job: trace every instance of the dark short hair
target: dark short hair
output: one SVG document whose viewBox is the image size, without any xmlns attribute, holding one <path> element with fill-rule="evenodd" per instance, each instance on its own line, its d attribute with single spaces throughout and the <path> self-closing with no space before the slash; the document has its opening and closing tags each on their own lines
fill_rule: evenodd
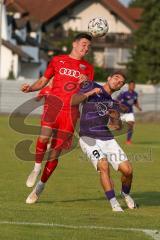
<svg viewBox="0 0 160 240">
<path fill-rule="evenodd" d="M 120 70 L 116 70 L 118 71 L 114 71 L 114 72 L 110 74 L 111 77 L 115 75 L 121 75 L 124 79 L 126 82 L 126 76 L 124 72 Z"/>
<path fill-rule="evenodd" d="M 135 84 L 135 81 L 133 80 L 131 80 L 127 83 L 130 84 L 132 83 Z"/>
<path fill-rule="evenodd" d="M 92 41 L 92 37 L 89 33 L 81 32 L 83 33 L 78 33 L 73 39 L 73 41 L 79 40 L 83 38 L 88 39 L 86 40 Z"/>
</svg>

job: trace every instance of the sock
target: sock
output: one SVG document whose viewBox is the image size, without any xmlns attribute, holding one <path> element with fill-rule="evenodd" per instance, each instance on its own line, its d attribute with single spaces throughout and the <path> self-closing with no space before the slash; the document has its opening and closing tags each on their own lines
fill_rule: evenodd
<svg viewBox="0 0 160 240">
<path fill-rule="evenodd" d="M 110 202 L 111 206 L 114 207 L 116 203 L 117 204 L 118 203 L 116 197 L 115 198 L 115 193 L 113 189 L 112 190 L 105 192 L 106 197 Z"/>
<path fill-rule="evenodd" d="M 40 172 L 41 168 L 41 163 L 39 163 L 35 162 L 34 171 L 36 172 Z"/>
<path fill-rule="evenodd" d="M 58 163 L 58 159 L 56 159 L 52 161 L 47 161 L 44 169 L 43 172 L 41 179 L 41 180 L 44 184 L 48 179 L 52 173 L 55 169 Z"/>
<path fill-rule="evenodd" d="M 41 142 L 38 138 L 36 148 L 36 161 L 35 159 L 36 163 L 41 163 L 44 157 L 44 155 L 46 151 L 48 142 L 42 143 L 44 142 Z"/>
<path fill-rule="evenodd" d="M 121 188 L 122 194 L 123 192 L 125 196 L 125 194 L 128 195 L 130 193 L 131 185 L 128 185 L 122 184 L 122 190 Z"/>
<path fill-rule="evenodd" d="M 45 186 L 45 182 L 44 184 L 41 180 L 37 183 L 36 188 L 36 194 L 39 195 L 43 190 Z"/>
<path fill-rule="evenodd" d="M 132 137 L 133 133 L 133 130 L 128 130 L 127 135 L 127 141 L 130 141 Z"/>
<path fill-rule="evenodd" d="M 105 194 L 108 200 L 112 200 L 110 199 L 115 198 L 115 193 L 113 189 L 109 191 L 104 192 L 106 193 Z"/>
</svg>

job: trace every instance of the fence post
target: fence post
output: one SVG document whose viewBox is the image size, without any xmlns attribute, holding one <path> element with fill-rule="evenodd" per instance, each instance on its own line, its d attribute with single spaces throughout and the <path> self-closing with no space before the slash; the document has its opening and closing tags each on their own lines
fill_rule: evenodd
<svg viewBox="0 0 160 240">
<path fill-rule="evenodd" d="M 1 111 L 1 84 L 2 86 L 1 79 L 2 81 L 1 76 L 1 66 L 2 58 L 1 54 L 2 42 L 2 25 L 3 15 L 2 17 L 3 11 L 3 6 L 4 0 L 0 0 L 0 113 Z"/>
<path fill-rule="evenodd" d="M 156 85 L 154 86 L 155 90 L 155 119 L 158 111 L 158 85 Z"/>
</svg>

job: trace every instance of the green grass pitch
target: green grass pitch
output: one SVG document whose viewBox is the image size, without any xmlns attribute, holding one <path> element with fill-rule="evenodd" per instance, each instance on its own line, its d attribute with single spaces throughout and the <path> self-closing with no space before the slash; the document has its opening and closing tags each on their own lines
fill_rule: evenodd
<svg viewBox="0 0 160 240">
<path fill-rule="evenodd" d="M 105 199 L 103 191 L 100 185 L 98 175 L 90 163 L 85 157 L 78 146 L 68 154 L 62 156 L 58 167 L 48 183 L 44 192 L 36 205 L 29 205 L 25 204 L 25 199 L 31 190 L 24 185 L 28 174 L 32 170 L 33 162 L 29 161 L 23 161 L 17 158 L 14 152 L 14 148 L 19 141 L 23 139 L 35 139 L 35 137 L 21 134 L 14 131 L 9 127 L 7 116 L 0 116 L 0 181 L 0 239 L 5 240 L 78 240 L 107 240 L 139 240 L 160 239 L 160 236 L 158 232 L 152 235 L 153 232 L 146 233 L 140 229 L 156 230 L 160 231 L 160 129 L 159 124 L 148 123 L 144 124 L 137 123 L 134 136 L 134 144 L 131 146 L 124 146 L 125 135 L 116 138 L 131 159 L 134 169 L 134 178 L 132 191 L 132 195 L 139 204 L 139 209 L 133 210 L 127 209 L 119 196 L 120 186 L 120 175 L 112 171 L 112 176 L 114 180 L 116 193 L 125 211 L 124 213 L 113 213 L 108 203 Z M 34 119 L 32 120 L 34 123 L 38 121 Z"/>
</svg>

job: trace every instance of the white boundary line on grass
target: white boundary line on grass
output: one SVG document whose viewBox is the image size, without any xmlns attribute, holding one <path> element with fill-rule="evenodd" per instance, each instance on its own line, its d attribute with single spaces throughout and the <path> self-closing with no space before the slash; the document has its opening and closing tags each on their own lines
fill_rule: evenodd
<svg viewBox="0 0 160 240">
<path fill-rule="evenodd" d="M 86 225 L 82 226 L 70 225 L 60 224 L 54 223 L 50 223 L 32 222 L 27 222 L 9 221 L 0 221 L 0 225 L 19 225 L 30 226 L 53 227 L 63 228 L 72 229 L 91 229 L 108 230 L 114 230 L 127 231 L 138 232 L 142 232 L 146 234 L 146 235 L 151 237 L 155 240 L 160 240 L 160 230 L 146 229 L 137 228 L 133 228 L 111 227 L 100 226 Z"/>
</svg>

